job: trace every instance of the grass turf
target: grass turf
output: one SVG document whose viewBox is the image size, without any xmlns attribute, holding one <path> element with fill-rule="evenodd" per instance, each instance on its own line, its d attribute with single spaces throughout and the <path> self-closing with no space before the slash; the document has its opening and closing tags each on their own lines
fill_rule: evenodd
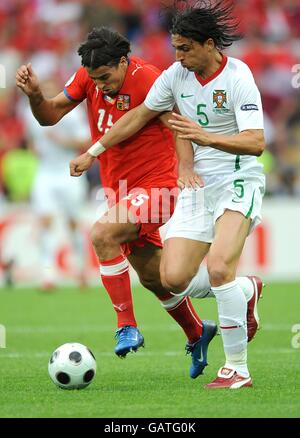
<svg viewBox="0 0 300 438">
<path fill-rule="evenodd" d="M 134 293 L 135 309 L 140 328 L 145 337 L 147 347 L 134 354 L 129 354 L 125 360 L 120 360 L 113 354 L 114 342 L 115 318 L 109 299 L 104 290 L 92 289 L 82 292 L 76 289 L 61 289 L 54 293 L 43 293 L 33 290 L 0 290 L 0 323 L 6 326 L 7 347 L 0 350 L 1 369 L 0 406 L 0 417 L 60 417 L 151 418 L 246 417 L 300 417 L 300 349 L 292 348 L 292 326 L 300 322 L 300 284 L 271 284 L 264 290 L 264 299 L 259 303 L 263 327 L 249 347 L 249 364 L 254 383 L 254 388 L 237 391 L 226 390 L 208 391 L 202 387 L 214 378 L 218 369 L 224 362 L 220 335 L 212 341 L 209 351 L 209 364 L 204 375 L 195 380 L 188 378 L 190 358 L 184 355 L 185 337 L 152 295 L 142 288 L 135 288 Z M 53 349 L 66 342 L 80 342 L 90 347 L 96 356 L 98 368 L 96 377 L 89 387 L 80 391 L 67 391 L 59 389 L 50 381 L 47 370 L 47 364 Z M 216 319 L 216 302 L 212 299 L 192 301 L 203 319 Z"/>
</svg>

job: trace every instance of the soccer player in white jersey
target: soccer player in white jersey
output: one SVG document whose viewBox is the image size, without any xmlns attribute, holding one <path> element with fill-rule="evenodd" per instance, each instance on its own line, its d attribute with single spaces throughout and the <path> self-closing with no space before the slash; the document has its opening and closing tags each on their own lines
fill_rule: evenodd
<svg viewBox="0 0 300 438">
<path fill-rule="evenodd" d="M 57 280 L 56 263 L 55 259 L 56 255 L 57 241 L 54 229 L 55 218 L 60 217 L 66 224 L 69 234 L 68 238 L 72 248 L 72 256 L 76 266 L 78 284 L 83 286 L 85 282 L 84 269 L 84 260 L 85 254 L 83 233 L 80 229 L 79 220 L 79 214 L 87 197 L 87 182 L 86 178 L 75 182 L 70 176 L 68 170 L 68 162 L 76 156 L 78 150 L 86 147 L 90 137 L 84 112 L 79 108 L 71 112 L 54 127 L 41 127 L 31 112 L 27 105 L 24 110 L 24 118 L 27 128 L 27 132 L 39 159 L 38 171 L 34 183 L 32 193 L 32 203 L 33 209 L 39 219 L 40 228 L 39 247 L 40 258 L 42 270 L 41 275 L 41 288 L 46 291 L 54 288 Z M 50 95 L 58 89 L 54 80 L 48 79 L 43 82 L 43 88 L 45 93 Z"/>
<path fill-rule="evenodd" d="M 210 286 L 217 300 L 221 332 L 226 359 L 225 364 L 219 371 L 217 378 L 206 388 L 227 388 L 236 389 L 252 386 L 252 380 L 247 367 L 247 299 L 251 306 L 256 321 L 257 302 L 261 292 L 261 282 L 252 276 L 253 288 L 247 297 L 236 277 L 237 267 L 247 235 L 261 220 L 260 212 L 265 181 L 261 166 L 256 159 L 264 149 L 263 113 L 260 95 L 250 70 L 243 62 L 226 56 L 221 52 L 239 38 L 232 20 L 232 4 L 227 2 L 198 1 L 195 6 L 176 11 L 172 27 L 172 43 L 176 51 L 176 62 L 157 79 L 143 104 L 126 114 L 85 154 L 71 162 L 71 175 L 78 176 L 91 165 L 95 157 L 113 145 L 123 141 L 134 134 L 159 113 L 172 110 L 176 104 L 182 116 L 175 114 L 170 123 L 180 138 L 192 141 L 194 153 L 194 170 L 202 176 L 205 186 L 196 191 L 184 189 L 181 193 L 166 236 L 161 265 L 161 275 L 164 286 L 174 293 L 182 294 L 195 278 L 200 265 L 206 255 Z M 178 146 L 179 161 L 189 152 Z"/>
</svg>

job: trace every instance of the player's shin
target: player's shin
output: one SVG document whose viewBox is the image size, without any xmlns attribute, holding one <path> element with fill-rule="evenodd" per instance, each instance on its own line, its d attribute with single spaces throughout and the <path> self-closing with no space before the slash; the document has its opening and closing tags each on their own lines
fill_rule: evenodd
<svg viewBox="0 0 300 438">
<path fill-rule="evenodd" d="M 129 267 L 127 259 L 122 255 L 120 255 L 112 260 L 102 261 L 100 265 L 100 271 L 103 284 L 109 295 L 116 313 L 117 315 L 118 328 L 129 326 L 137 327 L 137 326 L 134 314 L 130 281 L 129 272 Z"/>
<path fill-rule="evenodd" d="M 211 287 L 214 293 L 217 301 L 220 324 L 220 328 L 222 336 L 226 361 L 225 368 L 236 370 L 239 375 L 243 377 L 249 377 L 249 373 L 247 365 L 247 322 L 246 318 L 247 312 L 247 301 L 241 289 L 236 280 L 218 287 Z"/>
<path fill-rule="evenodd" d="M 166 292 L 166 294 L 162 296 L 158 296 L 161 303 L 164 308 L 175 321 L 181 326 L 185 333 L 188 339 L 189 344 L 198 341 L 202 334 L 202 322 L 195 310 L 189 298 L 187 297 L 175 296 L 170 293 Z"/>
</svg>

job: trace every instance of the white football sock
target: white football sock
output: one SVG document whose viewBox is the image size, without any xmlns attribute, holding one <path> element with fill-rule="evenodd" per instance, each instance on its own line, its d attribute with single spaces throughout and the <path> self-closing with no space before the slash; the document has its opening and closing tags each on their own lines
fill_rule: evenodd
<svg viewBox="0 0 300 438">
<path fill-rule="evenodd" d="M 194 298 L 203 298 L 214 297 L 214 294 L 211 288 L 208 271 L 206 266 L 200 266 L 200 267 L 197 273 L 190 283 L 186 290 L 176 296 L 188 296 Z M 246 298 L 247 302 L 250 300 L 253 295 L 254 291 L 254 287 L 252 281 L 247 277 L 237 277 L 236 280 L 243 292 Z"/>
<path fill-rule="evenodd" d="M 237 277 L 236 280 L 241 288 L 244 294 L 247 301 L 247 302 L 252 298 L 254 291 L 254 286 L 252 281 L 247 277 Z"/>
<path fill-rule="evenodd" d="M 199 270 L 192 280 L 187 288 L 181 293 L 175 295 L 180 296 L 188 296 L 194 298 L 201 298 L 214 297 L 214 294 L 211 288 L 208 271 L 206 266 L 200 266 Z"/>
<path fill-rule="evenodd" d="M 234 369 L 243 377 L 248 377 L 249 375 L 247 364 L 247 323 L 246 319 L 247 309 L 247 302 L 242 290 L 236 280 L 218 287 L 212 287 L 212 291 L 214 292 L 217 301 L 220 325 L 227 367 Z"/>
<path fill-rule="evenodd" d="M 167 311 L 172 310 L 180 303 L 181 303 L 184 298 L 180 297 L 182 296 L 176 296 L 176 295 L 171 298 L 165 301 L 160 301 L 161 304 L 163 308 Z"/>
<path fill-rule="evenodd" d="M 247 363 L 247 350 L 245 350 L 240 353 L 234 354 L 228 354 L 226 357 L 226 362 L 224 366 L 225 368 L 234 369 L 238 372 L 237 373 L 243 377 L 249 377 L 249 373 Z"/>
</svg>

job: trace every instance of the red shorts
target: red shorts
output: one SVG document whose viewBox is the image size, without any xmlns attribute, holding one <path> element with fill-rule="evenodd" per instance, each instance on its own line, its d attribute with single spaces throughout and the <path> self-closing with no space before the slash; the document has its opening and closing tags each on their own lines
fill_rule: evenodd
<svg viewBox="0 0 300 438">
<path fill-rule="evenodd" d="M 173 187 L 171 188 L 150 188 L 136 189 L 127 196 L 120 200 L 120 204 L 125 205 L 127 209 L 134 218 L 137 226 L 140 227 L 138 239 L 132 242 L 123 244 L 122 247 L 124 255 L 128 256 L 131 252 L 133 247 L 143 247 L 148 242 L 162 249 L 162 243 L 159 231 L 159 228 L 168 221 L 174 212 L 176 201 L 179 191 L 178 187 Z"/>
</svg>

